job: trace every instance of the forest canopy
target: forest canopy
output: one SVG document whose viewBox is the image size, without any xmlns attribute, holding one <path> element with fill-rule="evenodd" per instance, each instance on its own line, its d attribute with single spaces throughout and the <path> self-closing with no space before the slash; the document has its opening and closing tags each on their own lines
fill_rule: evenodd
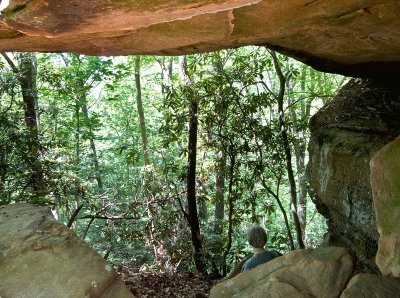
<svg viewBox="0 0 400 298">
<path fill-rule="evenodd" d="M 308 121 L 323 105 L 328 103 L 346 81 L 344 77 L 318 72 L 296 61 L 261 47 L 246 47 L 210 53 L 176 57 L 144 56 L 114 57 L 94 57 L 68 53 L 59 54 L 3 53 L 0 64 L 0 205 L 25 202 L 51 206 L 55 217 L 69 226 L 105 258 L 113 262 L 135 266 L 142 271 L 161 270 L 173 272 L 177 270 L 197 271 L 225 275 L 251 251 L 245 237 L 247 227 L 256 222 L 268 229 L 268 246 L 283 253 L 296 248 L 317 246 L 326 231 L 325 220 L 318 214 L 312 201 L 313 197 L 305 172 L 308 158 L 307 147 L 309 139 Z"/>
</svg>

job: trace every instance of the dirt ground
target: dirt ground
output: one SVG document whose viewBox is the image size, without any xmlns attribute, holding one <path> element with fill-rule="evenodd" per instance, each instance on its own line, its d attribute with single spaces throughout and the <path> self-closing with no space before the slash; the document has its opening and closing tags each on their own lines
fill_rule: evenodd
<svg viewBox="0 0 400 298">
<path fill-rule="evenodd" d="M 134 295 L 138 298 L 167 298 L 165 297 L 188 298 L 192 297 L 199 298 L 208 297 L 211 289 L 215 282 L 204 280 L 204 278 L 191 272 L 164 273 L 160 272 L 150 273 L 140 273 L 137 269 L 124 266 L 116 266 L 117 273 Z"/>
</svg>

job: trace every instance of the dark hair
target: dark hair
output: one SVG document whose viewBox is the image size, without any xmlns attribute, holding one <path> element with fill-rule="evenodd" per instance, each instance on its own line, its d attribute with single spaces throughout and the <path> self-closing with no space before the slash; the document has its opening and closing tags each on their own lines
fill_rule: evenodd
<svg viewBox="0 0 400 298">
<path fill-rule="evenodd" d="M 267 234 L 265 230 L 260 226 L 256 225 L 252 225 L 248 230 L 247 235 L 247 239 L 249 243 L 252 247 L 259 248 L 260 248 L 264 247 L 267 241 Z"/>
</svg>

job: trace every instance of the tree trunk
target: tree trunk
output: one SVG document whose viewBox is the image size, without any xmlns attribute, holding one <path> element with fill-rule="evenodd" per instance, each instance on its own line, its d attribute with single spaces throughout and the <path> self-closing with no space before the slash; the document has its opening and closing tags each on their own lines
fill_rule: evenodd
<svg viewBox="0 0 400 298">
<path fill-rule="evenodd" d="M 225 194 L 225 187 L 227 155 L 226 150 L 227 150 L 223 140 L 222 136 L 220 137 L 221 145 L 217 156 L 216 177 L 216 184 L 215 205 L 215 209 L 214 234 L 223 234 L 223 222 L 225 214 L 225 204 L 224 200 Z M 216 75 L 222 77 L 224 71 L 223 66 L 220 59 L 213 59 L 213 67 Z M 222 134 L 223 123 L 219 123 L 220 134 Z M 221 119 L 224 119 L 226 114 L 226 110 L 224 110 L 221 115 Z M 218 96 L 222 98 L 223 94 L 218 90 Z"/>
<path fill-rule="evenodd" d="M 233 204 L 234 196 L 233 192 L 234 174 L 236 158 L 234 150 L 234 144 L 232 140 L 230 140 L 231 143 L 229 149 L 229 157 L 230 161 L 229 174 L 228 197 L 228 240 L 227 245 L 222 258 L 223 260 L 223 276 L 226 276 L 227 272 L 226 260 L 229 253 L 232 245 L 233 225 Z"/>
<path fill-rule="evenodd" d="M 307 212 L 307 193 L 308 184 L 306 176 L 306 170 L 305 159 L 307 147 L 306 142 L 306 137 L 303 130 L 303 135 L 299 134 L 300 129 L 297 128 L 297 122 L 295 122 L 296 133 L 298 134 L 299 143 L 294 145 L 295 151 L 296 163 L 298 175 L 299 193 L 298 208 L 298 212 L 302 230 L 303 240 L 306 241 L 305 236 L 306 236 Z M 301 123 L 308 123 L 310 118 L 311 105 L 311 101 L 305 102 L 304 99 L 301 103 Z M 305 65 L 303 69 L 301 84 L 301 90 L 304 95 L 305 92 L 305 86 L 306 80 Z"/>
<path fill-rule="evenodd" d="M 222 234 L 223 230 L 224 208 L 225 178 L 226 166 L 227 156 L 225 150 L 221 150 L 218 155 L 217 165 L 216 172 L 216 184 L 215 211 L 214 234 Z"/>
<path fill-rule="evenodd" d="M 141 83 L 140 70 L 141 67 L 140 56 L 136 56 L 135 59 L 135 76 L 136 92 L 137 108 L 139 116 L 140 127 L 141 133 L 142 143 L 144 162 L 145 166 L 148 166 L 150 164 L 148 154 L 148 146 L 146 128 L 145 123 L 145 119 L 142 101 Z"/>
<path fill-rule="evenodd" d="M 279 196 L 279 187 L 281 179 L 281 175 L 278 176 L 277 179 L 278 180 L 276 184 L 277 186 L 277 191 L 275 192 L 268 186 L 265 180 L 264 173 L 264 168 L 265 168 L 263 160 L 262 148 L 258 142 L 256 142 L 257 147 L 259 152 L 260 164 L 260 180 L 264 188 L 268 193 L 272 195 L 278 204 L 284 218 L 285 225 L 286 227 L 290 245 L 292 250 L 296 249 L 295 248 L 293 238 L 290 227 L 288 217 L 283 205 Z"/>
<path fill-rule="evenodd" d="M 295 152 L 297 172 L 297 177 L 299 189 L 298 196 L 298 200 L 297 213 L 299 217 L 303 238 L 304 242 L 305 240 L 306 221 L 307 217 L 307 185 L 305 159 L 305 154 L 306 146 L 302 141 L 300 144 L 295 145 Z"/>
<path fill-rule="evenodd" d="M 150 241 L 153 247 L 153 250 L 156 262 L 160 261 L 159 253 L 160 249 L 163 250 L 162 245 L 159 250 L 156 240 L 154 234 L 155 234 L 154 217 L 154 211 L 152 206 L 150 197 L 152 192 L 150 183 L 151 177 L 151 169 L 149 169 L 150 163 L 148 152 L 148 144 L 143 105 L 142 99 L 141 78 L 140 70 L 141 68 L 141 60 L 140 56 L 135 56 L 135 75 L 136 95 L 137 111 L 138 111 L 141 134 L 144 164 L 144 188 L 146 207 L 147 214 L 149 218 L 149 235 Z"/>
<path fill-rule="evenodd" d="M 288 97 L 289 114 L 292 121 L 292 133 L 295 137 L 293 145 L 295 156 L 297 172 L 298 198 L 297 212 L 301 227 L 303 240 L 305 243 L 306 229 L 307 207 L 307 184 L 305 160 L 306 150 L 306 137 L 304 134 L 304 130 L 299 125 L 299 123 L 308 123 L 310 117 L 311 101 L 306 102 L 303 100 L 298 103 L 300 105 L 300 109 L 295 108 L 290 92 L 288 92 Z M 303 67 L 300 80 L 301 97 L 305 92 L 306 68 Z M 298 118 L 297 110 L 301 111 Z"/>
<path fill-rule="evenodd" d="M 201 273 L 206 274 L 206 268 L 204 258 L 197 208 L 196 195 L 196 165 L 197 143 L 198 115 L 198 105 L 197 100 L 192 92 L 186 69 L 186 57 L 182 56 L 180 59 L 180 63 L 181 75 L 183 83 L 187 88 L 190 97 L 189 100 L 189 126 L 188 149 L 188 161 L 187 184 L 187 205 L 188 215 L 187 217 L 191 232 L 192 243 L 194 251 L 194 259 L 197 270 Z"/>
<path fill-rule="evenodd" d="M 296 184 L 294 176 L 291 158 L 292 159 L 291 153 L 290 146 L 287 134 L 285 120 L 283 103 L 286 86 L 286 78 L 283 74 L 277 57 L 274 51 L 270 51 L 277 74 L 279 78 L 280 87 L 279 90 L 279 95 L 277 96 L 278 106 L 279 120 L 281 131 L 282 140 L 286 158 L 286 167 L 288 175 L 290 187 L 291 201 L 291 206 L 292 214 L 295 225 L 298 244 L 299 248 L 304 248 L 303 238 L 302 233 L 301 226 L 299 218 L 297 211 L 297 199 Z"/>
<path fill-rule="evenodd" d="M 6 180 L 7 170 L 7 158 L 6 154 L 7 150 L 7 145 L 5 144 L 0 144 L 0 194 L 1 196 L 5 196 L 5 194 L 3 193 L 5 189 Z"/>
<path fill-rule="evenodd" d="M 86 100 L 85 99 L 85 102 L 82 106 L 82 111 L 85 118 L 88 124 L 88 127 L 90 135 L 89 142 L 90 140 L 90 147 L 92 152 L 94 168 L 95 168 L 95 175 L 98 186 L 100 196 L 104 193 L 103 181 L 101 175 L 100 167 L 97 152 L 96 146 L 95 144 L 93 130 L 90 121 L 87 107 Z"/>
<path fill-rule="evenodd" d="M 161 61 L 159 61 L 161 69 L 161 89 L 164 99 L 167 93 L 167 86 L 168 88 L 171 84 L 173 71 L 173 57 L 171 57 L 167 60 L 168 64 L 166 67 L 165 63 L 165 59 L 163 57 Z"/>
<path fill-rule="evenodd" d="M 81 105 L 80 101 L 76 98 L 75 107 L 76 126 L 75 131 L 75 152 L 76 156 L 75 165 L 75 175 L 76 175 L 74 183 L 75 185 L 75 191 L 74 196 L 75 200 L 74 205 L 76 210 L 80 204 L 81 206 L 81 198 L 84 194 L 84 190 L 83 186 L 80 182 L 79 178 L 80 166 L 80 141 L 81 119 L 80 115 Z M 75 222 L 73 225 L 73 228 L 77 233 L 79 229 L 79 222 Z"/>
<path fill-rule="evenodd" d="M 38 103 L 38 96 L 36 84 L 37 70 L 37 65 L 36 56 L 33 54 L 19 54 L 20 66 L 20 80 L 24 104 L 25 120 L 26 125 L 30 133 L 30 139 L 29 145 L 32 158 L 32 183 L 34 191 L 41 197 L 42 196 L 45 188 L 43 171 L 40 159 L 41 159 L 41 155 L 39 131 L 39 119 L 37 107 Z"/>
<path fill-rule="evenodd" d="M 28 132 L 28 148 L 30 153 L 29 160 L 32 173 L 30 179 L 30 184 L 31 184 L 35 194 L 35 200 L 39 202 L 45 194 L 45 186 L 43 169 L 41 161 L 42 151 L 41 153 L 38 108 L 38 95 L 36 83 L 37 75 L 37 62 L 35 54 L 29 53 L 23 53 L 17 54 L 18 64 L 18 68 L 13 62 L 6 53 L 1 53 L 6 60 L 17 77 L 21 86 L 21 90 L 23 99 L 24 116 L 25 122 Z"/>
<path fill-rule="evenodd" d="M 190 117 L 189 124 L 188 156 L 187 190 L 187 199 L 188 213 L 192 237 L 192 243 L 194 247 L 196 269 L 200 272 L 205 273 L 205 268 L 203 259 L 203 251 L 200 233 L 200 227 L 198 218 L 196 196 L 196 164 L 197 142 L 197 131 L 198 121 L 197 117 L 198 109 L 198 105 L 195 99 L 190 99 L 189 116 Z"/>
<path fill-rule="evenodd" d="M 205 195 L 200 198 L 198 198 L 199 208 L 199 219 L 205 223 L 208 227 L 208 215 L 209 217 L 208 211 L 206 195 Z M 208 152 L 204 151 L 203 152 L 201 160 L 200 175 L 197 180 L 201 189 L 205 192 L 206 192 L 205 188 L 203 186 L 205 182 L 206 184 L 206 178 L 204 178 L 208 175 L 205 173 L 203 168 L 206 162 L 206 157 L 207 153 Z"/>
<path fill-rule="evenodd" d="M 79 176 L 80 158 L 80 132 L 81 126 L 80 109 L 81 109 L 79 100 L 76 100 L 75 105 L 76 129 L 75 127 L 75 155 L 76 153 L 75 170 L 76 177 L 75 180 L 75 200 L 77 205 L 79 205 L 80 201 L 79 196 L 83 193 L 81 187 L 78 177 Z"/>
</svg>

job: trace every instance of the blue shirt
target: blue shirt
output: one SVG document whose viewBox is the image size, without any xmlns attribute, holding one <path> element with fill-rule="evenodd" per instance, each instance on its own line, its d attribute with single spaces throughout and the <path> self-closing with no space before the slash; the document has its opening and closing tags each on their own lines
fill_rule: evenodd
<svg viewBox="0 0 400 298">
<path fill-rule="evenodd" d="M 257 266 L 270 261 L 275 258 L 281 255 L 279 252 L 273 250 L 269 251 L 268 250 L 258 254 L 254 254 L 250 259 L 246 261 L 241 270 L 242 272 L 247 271 Z"/>
</svg>

